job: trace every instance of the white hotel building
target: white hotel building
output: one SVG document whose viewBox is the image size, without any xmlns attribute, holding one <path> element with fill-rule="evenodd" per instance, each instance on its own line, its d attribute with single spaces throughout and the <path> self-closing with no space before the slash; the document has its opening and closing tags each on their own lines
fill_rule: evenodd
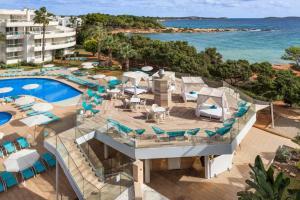
<svg viewBox="0 0 300 200">
<path fill-rule="evenodd" d="M 4 34 L 6 38 L 6 41 L 0 43 L 0 62 L 7 64 L 12 64 L 20 62 L 37 63 L 42 63 L 42 40 L 43 36 L 41 24 L 35 24 L 33 20 L 34 16 L 34 10 L 25 9 L 23 10 L 10 10 L 0 9 L 0 32 Z M 45 43 L 45 61 L 51 61 L 54 57 L 56 50 L 63 50 L 63 54 L 68 54 L 72 53 L 72 50 L 76 43 L 76 39 L 75 37 L 76 33 L 74 29 L 62 26 L 60 26 L 58 20 L 52 20 L 46 28 Z"/>
</svg>

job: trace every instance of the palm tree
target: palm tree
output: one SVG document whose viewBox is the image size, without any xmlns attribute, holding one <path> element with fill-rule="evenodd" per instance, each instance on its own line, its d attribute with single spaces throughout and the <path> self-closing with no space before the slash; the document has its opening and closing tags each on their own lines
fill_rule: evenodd
<svg viewBox="0 0 300 200">
<path fill-rule="evenodd" d="M 108 66 L 112 67 L 112 53 L 114 48 L 115 50 L 118 46 L 118 42 L 117 39 L 114 38 L 113 35 L 108 35 L 104 41 L 103 42 L 103 48 L 107 50 L 109 59 L 108 62 Z"/>
<path fill-rule="evenodd" d="M 250 165 L 249 165 L 251 169 L 250 175 L 250 179 L 246 180 L 247 185 L 248 183 L 249 188 L 248 190 L 239 192 L 237 194 L 239 198 L 239 200 L 262 200 L 266 199 L 271 200 L 282 200 L 283 193 L 290 183 L 290 179 L 285 177 L 283 173 L 281 171 L 275 178 L 274 175 L 274 171 L 272 166 L 267 170 L 265 170 L 264 166 L 260 157 L 261 156 L 257 156 L 255 160 L 255 162 L 254 166 Z"/>
<path fill-rule="evenodd" d="M 121 45 L 120 51 L 120 55 L 123 60 L 124 58 L 125 64 L 125 70 L 128 71 L 129 71 L 130 65 L 130 58 L 132 58 L 136 55 L 136 51 L 134 50 L 130 44 L 126 44 L 122 46 Z"/>
<path fill-rule="evenodd" d="M 105 39 L 107 36 L 107 32 L 104 28 L 102 24 L 98 24 L 94 26 L 93 25 L 90 29 L 89 27 L 90 37 L 95 40 L 96 40 L 97 44 L 97 49 L 98 59 L 100 62 L 100 55 L 101 51 L 102 43 Z"/>
<path fill-rule="evenodd" d="M 54 15 L 47 11 L 46 7 L 41 7 L 40 9 L 35 11 L 35 15 L 33 20 L 35 24 L 42 24 L 43 37 L 42 42 L 42 63 L 44 63 L 45 53 L 45 40 L 46 26 L 49 24 L 50 20 L 50 18 Z"/>
</svg>

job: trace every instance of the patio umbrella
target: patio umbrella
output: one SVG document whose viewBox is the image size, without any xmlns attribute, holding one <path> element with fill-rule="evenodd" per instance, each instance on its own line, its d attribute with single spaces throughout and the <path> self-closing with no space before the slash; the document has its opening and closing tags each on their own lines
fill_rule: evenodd
<svg viewBox="0 0 300 200">
<path fill-rule="evenodd" d="M 118 78 L 114 76 L 107 76 L 104 78 L 108 83 L 108 81 L 115 80 Z"/>
<path fill-rule="evenodd" d="M 146 72 L 154 70 L 153 69 L 153 67 L 151 66 L 145 66 L 141 68 L 141 70 Z"/>
<path fill-rule="evenodd" d="M 45 68 L 50 68 L 56 66 L 53 64 L 48 64 L 43 66 Z"/>
<path fill-rule="evenodd" d="M 66 70 L 70 71 L 75 71 L 79 69 L 78 67 L 71 67 Z"/>
<path fill-rule="evenodd" d="M 92 65 L 85 65 L 81 68 L 86 69 L 91 69 L 95 67 Z"/>
<path fill-rule="evenodd" d="M 38 160 L 40 156 L 39 155 L 35 149 L 24 149 L 22 150 L 10 155 L 4 162 L 5 170 L 11 172 L 18 172 L 33 166 L 34 163 Z"/>
<path fill-rule="evenodd" d="M 13 90 L 13 88 L 11 87 L 2 87 L 4 88 L 0 88 L 0 92 L 1 94 L 6 93 L 7 93 Z M 4 97 L 4 96 L 3 95 L 3 97 Z"/>
<path fill-rule="evenodd" d="M 37 103 L 32 106 L 32 110 L 36 111 L 37 112 L 46 112 L 53 109 L 53 106 L 49 103 Z"/>
<path fill-rule="evenodd" d="M 94 79 L 102 79 L 106 77 L 106 75 L 102 74 L 96 74 L 98 75 L 94 75 L 93 78 Z"/>
<path fill-rule="evenodd" d="M 39 87 L 39 84 L 26 84 L 28 85 L 24 85 L 22 88 L 26 90 L 31 90 L 35 89 Z"/>
<path fill-rule="evenodd" d="M 42 114 L 38 114 L 40 115 L 37 115 L 25 118 L 20 120 L 23 123 L 29 127 L 35 127 L 34 134 L 34 141 L 35 143 L 35 138 L 36 126 L 37 126 L 50 121 L 52 119 Z"/>
<path fill-rule="evenodd" d="M 33 97 L 29 96 L 25 96 L 21 97 L 17 99 L 16 98 L 15 104 L 20 105 L 18 106 L 29 104 L 34 102 L 35 100 Z"/>
</svg>

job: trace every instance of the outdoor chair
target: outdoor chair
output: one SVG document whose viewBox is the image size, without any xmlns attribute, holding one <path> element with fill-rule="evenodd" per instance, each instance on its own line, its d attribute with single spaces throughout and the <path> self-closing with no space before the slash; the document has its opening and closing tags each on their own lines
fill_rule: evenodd
<svg viewBox="0 0 300 200">
<path fill-rule="evenodd" d="M 22 137 L 20 137 L 16 139 L 16 143 L 17 143 L 20 149 L 29 148 L 30 146 L 26 138 Z"/>
<path fill-rule="evenodd" d="M 2 145 L 7 153 L 8 154 L 10 154 L 16 152 L 16 148 L 14 144 L 10 141 L 4 141 L 2 144 Z"/>
<path fill-rule="evenodd" d="M 86 110 L 91 110 L 92 109 L 92 105 L 91 104 L 87 104 L 84 100 L 84 102 L 82 102 L 82 106 L 84 109 L 84 110 L 88 111 Z"/>
<path fill-rule="evenodd" d="M 229 119 L 228 119 L 223 122 L 223 126 L 231 126 L 232 127 L 236 121 L 236 119 L 235 118 L 231 118 Z"/>
<path fill-rule="evenodd" d="M 13 173 L 5 171 L 1 172 L 0 171 L 0 176 L 2 179 L 7 188 L 10 188 L 16 185 L 18 185 L 18 182 L 16 178 Z"/>
<path fill-rule="evenodd" d="M 217 133 L 215 131 L 205 130 L 205 132 L 209 138 L 210 138 L 214 137 Z"/>
<path fill-rule="evenodd" d="M 221 136 L 223 136 L 228 133 L 231 129 L 233 127 L 229 126 L 223 126 L 225 127 L 218 128 L 216 131 L 217 134 Z"/>
<path fill-rule="evenodd" d="M 49 168 L 57 166 L 56 165 L 56 161 L 54 157 L 48 152 L 45 153 L 41 155 L 43 156 L 41 156 L 44 162 L 47 164 Z"/>
<path fill-rule="evenodd" d="M 35 172 L 35 174 L 40 174 L 46 171 L 46 167 L 45 166 L 42 162 L 38 160 L 39 161 L 37 161 L 33 164 L 33 168 Z"/>
<path fill-rule="evenodd" d="M 126 98 L 122 100 L 123 104 L 123 108 L 126 109 L 130 108 L 130 101 Z"/>
<path fill-rule="evenodd" d="M 1 180 L 0 182 L 0 192 L 5 192 L 6 189 L 4 184 Z"/>
<path fill-rule="evenodd" d="M 27 169 L 20 171 L 23 181 L 27 180 L 35 176 L 34 172 L 33 172 L 32 168 L 27 168 Z"/>
<path fill-rule="evenodd" d="M 93 115 L 95 115 L 101 111 L 97 109 L 93 109 L 93 108 L 90 110 Z"/>
</svg>

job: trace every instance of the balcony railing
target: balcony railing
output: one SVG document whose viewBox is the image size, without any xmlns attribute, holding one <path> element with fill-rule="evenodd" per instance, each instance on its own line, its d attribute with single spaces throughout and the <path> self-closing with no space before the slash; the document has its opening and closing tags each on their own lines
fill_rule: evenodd
<svg viewBox="0 0 300 200">
<path fill-rule="evenodd" d="M 23 58 L 23 55 L 18 55 L 16 56 L 7 56 L 6 59 L 8 60 L 21 59 Z"/>
<path fill-rule="evenodd" d="M 7 44 L 7 47 L 23 47 L 23 43 L 18 43 L 16 44 Z"/>
</svg>

